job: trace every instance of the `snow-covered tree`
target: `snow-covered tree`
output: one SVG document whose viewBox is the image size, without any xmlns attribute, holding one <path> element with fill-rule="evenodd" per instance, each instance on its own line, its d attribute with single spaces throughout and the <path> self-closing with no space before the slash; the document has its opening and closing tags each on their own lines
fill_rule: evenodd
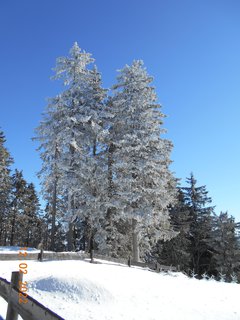
<svg viewBox="0 0 240 320">
<path fill-rule="evenodd" d="M 82 51 L 76 42 L 70 51 L 70 56 L 57 59 L 56 72 L 55 79 L 62 79 L 66 89 L 56 98 L 47 111 L 47 120 L 41 125 L 43 152 L 44 157 L 42 157 L 46 167 L 50 169 L 53 182 L 51 187 L 54 191 L 57 182 L 58 191 L 61 197 L 67 200 L 66 217 L 69 223 L 69 250 L 73 250 L 73 234 L 74 222 L 79 215 L 86 220 L 86 224 L 89 228 L 90 237 L 93 235 L 101 217 L 101 212 L 104 212 L 103 204 L 103 200 L 106 187 L 103 182 L 104 164 L 102 142 L 105 132 L 103 128 L 104 100 L 106 94 L 105 90 L 101 88 L 101 77 L 95 66 L 92 70 L 88 66 L 94 61 L 89 53 Z M 48 138 L 52 127 L 54 136 L 49 142 Z M 46 175 L 45 183 L 49 184 L 49 175 Z M 54 159 L 52 166 L 51 159 Z"/>
<path fill-rule="evenodd" d="M 147 74 L 142 61 L 134 61 L 131 66 L 126 66 L 122 69 L 118 78 L 118 82 L 113 88 L 113 96 L 111 100 L 111 111 L 113 115 L 110 127 L 110 140 L 113 148 L 112 159 L 112 173 L 114 188 L 114 196 L 112 200 L 113 204 L 124 219 L 130 221 L 132 226 L 132 236 L 133 256 L 134 260 L 139 260 L 140 256 L 139 248 L 141 232 L 143 232 L 147 229 L 152 239 L 166 238 L 171 238 L 173 234 L 170 227 L 168 206 L 174 202 L 176 191 L 176 182 L 169 169 L 170 159 L 170 153 L 172 146 L 171 142 L 162 138 L 162 134 L 165 132 L 162 128 L 163 118 L 154 88 L 150 85 L 152 78 Z"/>
<path fill-rule="evenodd" d="M 112 120 L 114 117 L 112 105 L 112 98 L 110 95 L 106 103 L 106 108 L 103 119 L 104 124 L 104 128 L 109 132 L 104 138 L 104 142 L 105 146 L 104 155 L 107 161 L 106 164 L 107 179 L 105 182 L 107 186 L 106 202 L 106 207 L 105 218 L 102 222 L 101 228 L 101 232 L 99 236 L 98 246 L 101 253 L 106 254 L 113 257 L 123 257 L 128 258 L 131 253 L 130 237 L 131 231 L 131 224 L 120 216 L 115 203 L 116 186 L 114 182 L 114 178 L 115 174 L 113 170 L 113 155 L 115 150 L 115 146 L 112 140 Z"/>
<path fill-rule="evenodd" d="M 48 248 L 55 251 L 56 239 L 55 235 L 56 231 L 56 220 L 61 218 L 66 208 L 65 202 L 63 201 L 59 182 L 63 174 L 60 165 L 61 148 L 60 141 L 60 137 L 61 133 L 64 129 L 65 123 L 64 121 L 66 114 L 64 106 L 61 102 L 61 97 L 57 95 L 57 97 L 50 99 L 47 109 L 40 124 L 36 129 L 36 136 L 33 140 L 38 140 L 40 144 L 38 148 L 42 162 L 42 167 L 39 173 L 39 176 L 41 180 L 42 192 L 43 197 L 47 204 L 48 210 L 48 214 L 51 218 L 51 232 L 50 236 L 51 242 Z"/>
</svg>

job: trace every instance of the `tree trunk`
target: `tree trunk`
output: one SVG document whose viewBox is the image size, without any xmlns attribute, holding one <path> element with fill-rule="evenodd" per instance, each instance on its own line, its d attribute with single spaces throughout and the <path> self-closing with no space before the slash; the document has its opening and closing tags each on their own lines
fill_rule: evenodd
<svg viewBox="0 0 240 320">
<path fill-rule="evenodd" d="M 4 236 L 3 230 L 4 226 L 3 225 L 3 217 L 2 219 L 3 215 L 3 212 L 1 212 L 0 215 L 0 244 L 2 247 L 3 243 L 3 234 Z"/>
<path fill-rule="evenodd" d="M 73 239 L 73 223 L 71 222 L 69 223 L 68 238 L 68 251 L 72 251 L 74 250 Z"/>
<path fill-rule="evenodd" d="M 90 256 L 91 262 L 93 262 L 94 248 L 94 237 L 93 232 L 91 232 L 90 243 Z"/>
<path fill-rule="evenodd" d="M 52 251 L 56 250 L 55 249 L 55 242 L 56 224 L 57 205 L 57 194 L 58 178 L 57 163 L 59 156 L 58 144 L 56 142 L 55 148 L 54 161 L 55 159 L 54 168 L 54 181 L 52 198 L 51 213 L 52 217 L 51 222 L 51 242 L 50 246 Z"/>
<path fill-rule="evenodd" d="M 109 198 L 111 198 L 113 193 L 113 172 L 112 168 L 113 160 L 113 155 L 114 147 L 113 143 L 110 143 L 108 150 L 108 194 Z"/>
<path fill-rule="evenodd" d="M 14 210 L 14 213 L 12 221 L 11 233 L 10 238 L 10 246 L 13 246 L 14 244 L 15 229 L 15 225 L 16 215 Z"/>
<path fill-rule="evenodd" d="M 136 219 L 132 219 L 132 244 L 133 256 L 133 260 L 139 262 L 140 262 L 139 247 L 139 236 L 137 228 L 137 221 Z"/>
<path fill-rule="evenodd" d="M 52 215 L 51 224 L 51 250 L 54 251 L 55 249 L 55 240 L 56 222 L 56 211 L 57 193 L 57 179 L 55 179 L 54 184 L 53 191 L 52 206 L 51 211 Z"/>
<path fill-rule="evenodd" d="M 105 228 L 107 232 L 107 238 L 106 240 L 107 246 L 112 248 L 112 252 L 113 251 L 115 250 L 114 246 L 114 242 L 112 241 L 113 235 L 113 217 L 114 211 L 115 211 L 113 207 L 108 207 L 107 210 L 106 215 Z M 107 172 L 108 170 L 108 192 L 109 202 L 111 201 L 113 194 L 113 167 L 112 169 L 113 161 L 113 156 L 114 146 L 112 142 L 110 142 L 108 149 L 108 161 L 107 163 L 108 167 Z"/>
</svg>

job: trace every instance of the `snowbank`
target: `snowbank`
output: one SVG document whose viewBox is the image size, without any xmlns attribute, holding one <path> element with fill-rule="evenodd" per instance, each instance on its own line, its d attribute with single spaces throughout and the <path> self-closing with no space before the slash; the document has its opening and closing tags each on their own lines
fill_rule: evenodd
<svg viewBox="0 0 240 320">
<path fill-rule="evenodd" d="M 138 268 L 124 266 L 111 263 L 94 264 L 84 261 L 52 261 L 42 262 L 28 261 L 28 273 L 24 278 L 29 284 L 29 294 L 67 320 L 74 320 L 78 319 L 91 320 L 175 320 L 240 320 L 239 291 L 240 285 L 224 283 L 213 281 L 190 279 L 179 272 L 171 275 L 159 274 Z M 11 272 L 18 269 L 18 261 L 0 261 L 0 276 L 10 280 Z M 0 315 L 5 316 L 6 306 L 5 300 L 0 299 Z"/>
<path fill-rule="evenodd" d="M 3 253 L 10 253 L 8 254 L 14 253 L 18 253 L 22 247 L 16 246 L 0 246 L 0 254 Z M 27 248 L 27 252 L 39 252 L 39 250 L 35 248 L 29 248 L 31 247 Z M 21 251 L 23 251 L 22 249 Z"/>
</svg>

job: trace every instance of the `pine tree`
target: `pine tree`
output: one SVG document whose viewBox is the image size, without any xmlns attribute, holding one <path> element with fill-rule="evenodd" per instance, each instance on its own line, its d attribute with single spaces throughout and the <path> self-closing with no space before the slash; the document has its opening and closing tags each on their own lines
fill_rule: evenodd
<svg viewBox="0 0 240 320">
<path fill-rule="evenodd" d="M 3 132 L 1 130 L 0 133 L 0 245 L 6 245 L 7 232 L 6 227 L 7 229 L 7 220 L 9 215 L 10 205 L 11 180 L 10 171 L 10 167 L 13 162 L 13 160 L 10 155 L 5 145 L 6 140 Z"/>
<path fill-rule="evenodd" d="M 213 201 L 208 196 L 208 191 L 206 191 L 206 186 L 197 187 L 197 181 L 191 172 L 190 178 L 187 178 L 187 182 L 189 185 L 189 187 L 183 187 L 182 190 L 186 199 L 186 203 L 190 210 L 190 219 L 191 221 L 189 238 L 191 242 L 191 247 L 190 251 L 191 257 L 191 263 L 190 268 L 194 269 L 194 272 L 199 275 L 199 276 L 205 272 L 209 272 L 211 268 L 212 258 L 212 249 L 210 245 L 210 240 L 212 237 L 212 225 L 213 217 L 212 215 L 214 210 L 214 206 L 209 206 L 207 205 Z"/>
<path fill-rule="evenodd" d="M 132 236 L 133 256 L 134 260 L 139 260 L 140 256 L 139 248 L 140 236 L 140 232 L 147 228 L 151 228 L 152 237 L 159 238 L 166 238 L 171 236 L 168 208 L 169 204 L 174 201 L 176 190 L 175 181 L 169 169 L 170 159 L 169 157 L 172 146 L 171 142 L 160 137 L 164 131 L 161 127 L 162 123 L 163 115 L 160 111 L 160 107 L 156 102 L 157 98 L 153 87 L 150 86 L 152 79 L 143 67 L 142 61 L 134 61 L 132 66 L 127 66 L 123 69 L 118 77 L 118 82 L 114 87 L 113 97 L 111 101 L 113 118 L 111 123 L 110 140 L 113 145 L 114 149 L 112 156 L 112 166 L 115 189 L 115 193 L 113 203 L 124 219 L 130 221 L 132 226 Z"/>
</svg>

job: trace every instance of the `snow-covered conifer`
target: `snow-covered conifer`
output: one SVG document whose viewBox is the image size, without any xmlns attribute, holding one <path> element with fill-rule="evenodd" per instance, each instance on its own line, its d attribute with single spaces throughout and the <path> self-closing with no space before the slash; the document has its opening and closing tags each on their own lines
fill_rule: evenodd
<svg viewBox="0 0 240 320">
<path fill-rule="evenodd" d="M 37 150 L 39 151 L 42 162 L 42 166 L 38 176 L 41 178 L 42 194 L 44 199 L 47 203 L 48 207 L 48 213 L 51 218 L 51 244 L 49 248 L 54 251 L 55 247 L 55 237 L 56 219 L 59 219 L 64 211 L 66 211 L 66 206 L 62 200 L 62 196 L 59 182 L 63 174 L 60 165 L 60 151 L 61 153 L 60 137 L 65 125 L 64 120 L 66 112 L 60 95 L 50 100 L 47 109 L 40 124 L 36 129 L 36 137 L 33 139 L 37 140 L 40 144 Z"/>
<path fill-rule="evenodd" d="M 236 274 L 236 273 L 233 272 L 230 276 L 231 278 L 231 283 L 238 283 L 238 278 Z"/>
<path fill-rule="evenodd" d="M 140 260 L 139 246 L 141 232 L 145 228 L 151 230 L 152 238 L 171 238 L 172 234 L 170 226 L 168 208 L 169 204 L 174 201 L 176 192 L 176 182 L 169 170 L 170 158 L 170 153 L 172 146 L 171 142 L 161 137 L 164 132 L 162 128 L 163 114 L 161 113 L 154 88 L 150 85 L 152 78 L 147 74 L 142 61 L 134 61 L 131 66 L 126 66 L 122 69 L 118 78 L 118 83 L 113 87 L 114 91 L 111 101 L 111 111 L 114 116 L 111 122 L 110 131 L 110 139 L 114 149 L 112 156 L 113 181 L 115 189 L 115 193 L 113 202 L 124 219 L 131 221 L 132 229 L 133 260 Z"/>
<path fill-rule="evenodd" d="M 220 273 L 219 271 L 219 278 L 220 282 L 226 282 L 226 274 L 221 271 Z"/>
<path fill-rule="evenodd" d="M 102 180 L 104 169 L 104 165 L 102 149 L 103 139 L 105 132 L 103 128 L 104 99 L 106 94 L 105 90 L 101 88 L 101 77 L 96 67 L 89 69 L 89 65 L 94 61 L 89 53 L 82 51 L 76 42 L 70 51 L 70 56 L 58 58 L 55 70 L 56 72 L 55 79 L 62 79 L 66 89 L 54 99 L 47 113 L 48 120 L 43 123 L 41 130 L 43 133 L 43 159 L 47 168 L 49 168 L 50 160 L 54 159 L 50 172 L 57 172 L 57 174 L 53 174 L 53 183 L 57 183 L 58 191 L 62 198 L 67 199 L 66 217 L 69 223 L 69 249 L 73 250 L 73 222 L 80 216 L 86 219 L 92 234 L 95 226 L 99 223 L 100 213 L 104 211 L 103 206 L 103 196 L 106 188 Z M 48 139 L 51 128 L 54 135 L 50 142 Z M 45 181 L 49 184 L 49 175 Z"/>
</svg>

